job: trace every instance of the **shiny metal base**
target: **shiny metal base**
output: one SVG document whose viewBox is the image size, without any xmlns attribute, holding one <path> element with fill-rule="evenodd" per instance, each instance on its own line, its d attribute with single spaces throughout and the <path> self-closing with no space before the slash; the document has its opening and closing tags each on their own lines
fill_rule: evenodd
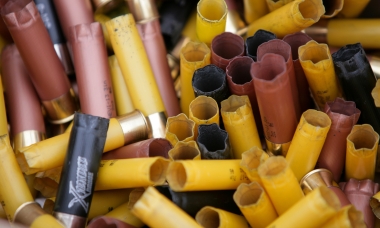
<svg viewBox="0 0 380 228">
<path fill-rule="evenodd" d="M 301 31 L 305 33 L 314 40 L 319 43 L 327 43 L 327 32 L 328 34 L 327 22 L 329 21 L 325 20 L 320 20 L 320 21 L 309 27 Z"/>
<path fill-rule="evenodd" d="M 67 47 L 65 43 L 61 44 L 54 44 L 54 48 L 56 53 L 60 60 L 67 75 L 70 75 L 75 73 L 71 58 Z"/>
<path fill-rule="evenodd" d="M 134 111 L 121 116 L 116 117 L 116 118 L 120 125 L 124 134 L 124 143 L 127 144 L 140 141 L 146 139 L 148 139 L 149 133 L 149 126 L 147 121 L 143 114 L 138 110 Z"/>
<path fill-rule="evenodd" d="M 77 105 L 75 96 L 74 92 L 71 88 L 70 91 L 57 98 L 53 100 L 47 101 L 42 101 L 42 103 L 45 109 L 48 116 L 49 122 L 53 124 L 61 124 L 66 123 L 72 120 L 73 120 L 75 111 L 77 111 Z"/>
<path fill-rule="evenodd" d="M 86 226 L 86 223 L 87 219 L 83 217 L 81 217 L 74 215 L 58 212 L 53 212 L 53 216 L 58 220 L 67 228 L 82 228 Z"/>
<path fill-rule="evenodd" d="M 373 54 L 369 60 L 369 62 L 373 71 L 377 80 L 378 79 L 380 78 L 380 53 L 379 56 L 373 56 Z"/>
<path fill-rule="evenodd" d="M 333 175 L 329 170 L 325 169 L 315 169 L 305 175 L 300 181 L 300 185 L 304 193 L 307 194 L 313 190 L 321 186 L 325 186 L 328 187 L 332 186 L 339 187 L 339 186 L 333 179 Z"/>
<path fill-rule="evenodd" d="M 27 202 L 21 205 L 15 212 L 13 222 L 15 223 L 22 224 L 28 226 L 30 226 L 36 218 L 45 214 L 46 214 L 39 204 L 33 201 L 31 202 Z"/>
<path fill-rule="evenodd" d="M 13 143 L 13 148 L 15 153 L 17 154 L 19 149 L 33 144 L 41 141 L 45 139 L 46 138 L 46 134 L 35 130 L 29 130 L 21 132 L 14 136 Z"/>
<path fill-rule="evenodd" d="M 95 8 L 95 12 L 98 13 L 107 13 L 111 11 L 120 6 L 123 2 L 123 0 L 92 0 L 93 3 Z"/>
<path fill-rule="evenodd" d="M 160 113 L 155 113 L 150 115 L 146 117 L 150 130 L 149 134 L 149 138 L 165 138 L 165 133 L 167 118 L 164 112 L 158 112 Z"/>
<path fill-rule="evenodd" d="M 291 142 L 281 144 L 273 143 L 266 139 L 265 139 L 267 147 L 267 153 L 271 156 L 276 156 L 281 155 L 285 157 L 290 146 L 290 144 Z"/>
</svg>

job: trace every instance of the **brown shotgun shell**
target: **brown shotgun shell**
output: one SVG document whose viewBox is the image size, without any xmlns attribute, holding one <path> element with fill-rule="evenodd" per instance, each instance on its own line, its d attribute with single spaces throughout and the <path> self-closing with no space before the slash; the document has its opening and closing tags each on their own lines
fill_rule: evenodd
<svg viewBox="0 0 380 228">
<path fill-rule="evenodd" d="M 292 97 L 296 114 L 297 120 L 300 119 L 302 113 L 300 109 L 299 95 L 298 90 L 297 84 L 295 76 L 295 71 L 294 71 L 292 54 L 290 45 L 285 42 L 285 41 L 277 39 L 273 39 L 262 44 L 257 48 L 257 61 L 261 61 L 263 57 L 266 53 L 272 53 L 280 55 L 284 58 L 286 64 L 286 68 L 287 74 L 288 75 L 291 88 Z"/>
<path fill-rule="evenodd" d="M 357 122 L 361 113 L 359 109 L 357 109 L 355 103 L 351 101 L 346 101 L 341 98 L 337 98 L 333 101 L 327 102 L 325 106 L 324 111 L 331 119 L 332 123 L 316 165 L 316 167 L 328 169 L 332 172 L 334 181 L 339 182 L 342 174 L 345 163 L 346 157 L 346 144 L 347 146 L 346 138 L 350 133 L 353 127 Z"/>
<path fill-rule="evenodd" d="M 227 66 L 232 59 L 237 56 L 244 56 L 244 39 L 240 36 L 230 32 L 224 32 L 214 37 L 211 43 L 211 63 L 219 67 L 225 71 Z"/>
<path fill-rule="evenodd" d="M 38 96 L 31 81 L 27 70 L 15 44 L 11 44 L 3 49 L 1 57 L 2 73 L 2 81 L 3 83 L 9 121 L 11 128 L 12 137 L 14 138 L 17 134 L 30 130 L 36 131 L 42 133 L 46 133 L 45 128 L 44 118 L 42 113 L 41 106 Z"/>
<path fill-rule="evenodd" d="M 253 63 L 251 67 L 251 76 L 252 76 L 258 102 L 258 104 L 262 121 L 266 140 L 272 143 L 279 144 L 289 143 L 292 139 L 298 123 L 296 115 L 295 107 L 292 96 L 290 81 L 284 58 L 278 54 L 268 53 L 262 57 L 260 62 Z"/>
<path fill-rule="evenodd" d="M 28 70 L 32 81 L 38 95 L 47 112 L 49 119 L 53 121 L 64 122 L 72 120 L 76 107 L 75 100 L 70 90 L 70 83 L 62 65 L 54 49 L 52 42 L 34 2 L 29 0 L 10 0 L 1 8 L 1 12 L 3 19 L 12 35 L 13 39 Z"/>
<path fill-rule="evenodd" d="M 123 159 L 130 158 L 149 157 L 160 156 L 168 158 L 168 152 L 173 148 L 169 141 L 163 138 L 153 138 L 134 143 L 108 152 L 103 154 L 102 159 L 103 160 Z"/>
<path fill-rule="evenodd" d="M 374 182 L 370 179 L 362 180 L 350 179 L 346 182 L 339 183 L 339 185 L 350 201 L 354 205 L 356 209 L 362 212 L 364 217 L 364 220 L 368 228 L 375 228 L 375 217 L 370 206 L 370 200 L 373 195 L 379 191 L 379 184 Z"/>
<path fill-rule="evenodd" d="M 70 27 L 70 42 L 72 47 L 74 63 L 76 67 L 76 75 L 81 109 L 81 113 L 93 115 L 105 118 L 109 118 L 116 117 L 116 111 L 110 72 L 106 48 L 102 30 L 100 23 L 95 22 L 90 24 L 81 24 Z"/>
</svg>

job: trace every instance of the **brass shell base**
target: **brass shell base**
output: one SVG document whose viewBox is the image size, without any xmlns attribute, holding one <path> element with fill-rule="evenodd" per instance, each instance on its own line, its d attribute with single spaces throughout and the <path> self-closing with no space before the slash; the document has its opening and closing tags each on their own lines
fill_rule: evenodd
<svg viewBox="0 0 380 228">
<path fill-rule="evenodd" d="M 20 133 L 14 136 L 13 143 L 14 152 L 17 154 L 19 149 L 33 144 L 43 140 L 46 138 L 46 134 L 35 130 L 28 130 L 26 131 L 20 132 Z"/>
<path fill-rule="evenodd" d="M 165 138 L 165 133 L 167 118 L 164 112 L 158 112 L 160 113 L 155 113 L 150 115 L 146 117 L 150 130 L 149 134 L 149 138 Z"/>
<path fill-rule="evenodd" d="M 64 44 L 54 44 L 54 48 L 62 64 L 67 75 L 70 75 L 75 73 L 72 62 L 66 43 L 62 43 Z"/>
<path fill-rule="evenodd" d="M 339 185 L 333 180 L 333 176 L 331 172 L 329 170 L 325 169 L 315 169 L 308 173 L 300 180 L 300 184 L 302 189 L 305 194 L 307 194 L 313 190 L 321 186 L 331 187 L 332 186 L 339 187 Z"/>
<path fill-rule="evenodd" d="M 289 142 L 281 144 L 274 143 L 269 141 L 270 140 L 265 139 L 267 147 L 267 153 L 271 156 L 277 156 L 281 155 L 285 157 L 286 157 L 287 152 L 289 149 L 291 142 Z"/>
<path fill-rule="evenodd" d="M 75 111 L 77 111 L 77 105 L 74 92 L 71 88 L 67 93 L 53 100 L 47 101 L 42 101 L 42 103 L 45 109 L 48 116 L 49 121 L 53 124 L 62 124 L 70 121 L 73 120 Z"/>
<path fill-rule="evenodd" d="M 16 223 L 22 224 L 28 226 L 30 226 L 36 218 L 37 218 L 42 215 L 46 214 L 44 210 L 42 209 L 38 203 L 34 202 L 27 202 L 23 204 L 15 211 L 13 222 Z"/>
<path fill-rule="evenodd" d="M 83 217 L 81 217 L 74 215 L 58 212 L 53 212 L 53 216 L 62 223 L 65 227 L 70 228 L 81 228 L 86 226 L 86 223 L 87 219 Z"/>
<path fill-rule="evenodd" d="M 146 119 L 142 113 L 138 110 L 129 113 L 121 116 L 116 117 L 121 127 L 124 134 L 124 143 L 127 144 L 140 141 L 148 138 L 149 134 L 149 128 L 148 123 Z"/>
</svg>

